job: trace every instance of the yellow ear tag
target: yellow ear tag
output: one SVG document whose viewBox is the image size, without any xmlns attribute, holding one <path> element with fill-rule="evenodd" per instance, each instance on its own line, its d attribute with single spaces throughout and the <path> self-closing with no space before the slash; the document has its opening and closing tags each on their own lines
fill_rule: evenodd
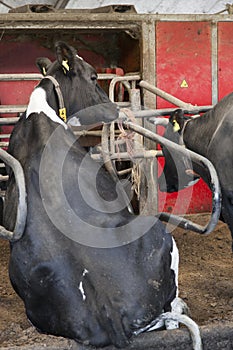
<svg viewBox="0 0 233 350">
<path fill-rule="evenodd" d="M 64 60 L 62 61 L 62 65 L 68 72 L 69 70 L 70 69 L 68 64 L 68 60 Z"/>
<path fill-rule="evenodd" d="M 180 126 L 176 120 L 174 120 L 173 123 L 173 130 L 174 132 L 178 132 L 180 130 Z"/>
<path fill-rule="evenodd" d="M 61 108 L 63 109 L 59 109 L 59 116 L 65 123 L 67 121 L 66 110 L 66 108 Z"/>
</svg>

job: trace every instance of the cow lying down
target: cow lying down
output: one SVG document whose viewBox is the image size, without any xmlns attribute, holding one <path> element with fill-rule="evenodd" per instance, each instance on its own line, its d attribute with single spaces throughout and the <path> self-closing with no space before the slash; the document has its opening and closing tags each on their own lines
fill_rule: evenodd
<svg viewBox="0 0 233 350">
<path fill-rule="evenodd" d="M 96 83 L 96 71 L 77 55 L 73 48 L 63 43 L 57 43 L 56 48 L 57 60 L 53 63 L 43 59 L 38 60 L 38 64 L 46 75 L 32 93 L 28 108 L 15 127 L 10 140 L 9 153 L 19 160 L 24 170 L 27 192 L 28 211 L 25 230 L 21 239 L 11 243 L 11 250 L 9 268 L 10 279 L 15 290 L 24 302 L 28 318 L 39 331 L 49 334 L 66 337 L 87 345 L 102 347 L 112 344 L 118 347 L 125 347 L 133 336 L 151 328 L 160 327 L 164 321 L 169 329 L 175 318 L 177 324 L 177 319 L 193 325 L 198 338 L 195 344 L 195 349 L 202 349 L 197 326 L 183 314 L 183 304 L 178 297 L 178 251 L 173 239 L 159 220 L 153 217 L 135 216 L 129 213 L 120 189 L 100 165 L 93 161 L 81 146 L 72 131 L 64 121 L 64 111 L 60 113 L 60 96 L 62 94 L 66 110 L 65 117 L 76 116 L 82 124 L 89 123 L 89 113 L 84 113 L 83 109 L 95 105 L 91 115 L 96 122 L 107 122 L 116 119 L 118 114 L 116 106 L 110 102 L 107 96 Z M 15 221 L 17 206 L 17 194 L 14 176 L 10 170 L 4 210 L 4 226 L 11 231 Z"/>
</svg>

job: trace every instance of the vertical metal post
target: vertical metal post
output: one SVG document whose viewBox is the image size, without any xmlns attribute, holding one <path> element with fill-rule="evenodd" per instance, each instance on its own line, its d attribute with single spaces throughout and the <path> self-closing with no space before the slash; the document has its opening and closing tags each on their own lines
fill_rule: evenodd
<svg viewBox="0 0 233 350">
<path fill-rule="evenodd" d="M 141 48 L 142 46 L 141 55 L 141 63 L 142 79 L 153 85 L 156 85 L 156 40 L 155 25 L 155 21 L 151 18 L 149 16 L 147 21 L 142 23 L 142 27 Z M 156 107 L 156 100 L 154 95 L 147 91 L 144 91 L 143 94 L 144 105 L 148 108 L 153 109 Z"/>
<path fill-rule="evenodd" d="M 211 25 L 212 25 L 211 32 L 211 59 L 212 77 L 212 104 L 215 105 L 218 101 L 218 23 L 216 22 L 212 22 Z"/>
<path fill-rule="evenodd" d="M 153 159 L 143 159 L 141 163 L 141 184 L 140 203 L 139 207 L 140 213 L 147 215 L 153 215 L 157 214 L 158 210 L 157 177 L 157 159 L 155 158 Z M 142 78 L 151 84 L 156 86 L 156 41 L 155 22 L 152 17 L 148 17 L 148 20 L 142 23 L 142 30 L 141 45 L 142 49 L 141 54 L 141 64 Z M 143 95 L 144 106 L 148 108 L 152 109 L 156 107 L 156 97 L 149 92 L 144 90 Z M 149 149 L 156 148 L 156 143 L 149 140 L 144 140 L 144 146 Z M 153 126 L 145 120 L 144 125 L 145 128 L 149 128 L 152 132 L 157 130 L 153 130 Z"/>
</svg>

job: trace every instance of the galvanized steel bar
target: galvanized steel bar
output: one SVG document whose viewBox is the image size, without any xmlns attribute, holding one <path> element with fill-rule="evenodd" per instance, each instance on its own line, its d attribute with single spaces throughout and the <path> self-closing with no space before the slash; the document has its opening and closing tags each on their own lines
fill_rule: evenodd
<svg viewBox="0 0 233 350">
<path fill-rule="evenodd" d="M 0 74 L 0 81 L 24 81 L 37 80 L 41 80 L 43 77 L 43 75 L 38 73 L 2 73 L 4 74 Z M 98 73 L 98 80 L 109 80 L 114 78 L 118 76 L 119 75 L 108 73 Z"/>
<path fill-rule="evenodd" d="M 0 118 L 0 125 L 13 125 L 20 119 L 17 117 L 11 117 L 7 118 Z"/>
<path fill-rule="evenodd" d="M 19 240 L 22 236 L 25 228 L 27 213 L 26 189 L 25 182 L 24 173 L 21 165 L 18 160 L 17 160 L 8 153 L 0 148 L 0 159 L 5 163 L 12 168 L 15 178 L 16 184 L 18 191 L 18 205 L 17 210 L 16 221 L 13 232 L 8 230 L 4 227 L 0 225 L 0 237 L 10 240 L 11 242 Z"/>
<path fill-rule="evenodd" d="M 136 81 L 141 79 L 140 75 L 135 75 L 137 74 L 133 75 L 118 76 L 112 79 L 109 86 L 109 98 L 113 103 L 114 101 L 114 92 L 115 86 L 118 82 L 131 81 L 135 80 Z"/>
<path fill-rule="evenodd" d="M 162 156 L 162 151 L 158 150 L 145 150 L 141 151 L 134 151 L 132 155 L 130 157 L 128 153 L 129 152 L 121 152 L 117 153 L 117 152 L 111 154 L 109 158 L 111 160 L 130 160 L 134 159 L 143 158 L 147 159 L 151 158 L 155 159 L 157 157 Z M 103 158 L 101 154 L 92 154 L 91 157 L 93 160 L 98 161 L 102 160 Z"/>
<path fill-rule="evenodd" d="M 0 113 L 11 114 L 19 113 L 23 113 L 27 108 L 27 105 L 0 105 Z"/>
<path fill-rule="evenodd" d="M 5 74 L 0 74 L 0 81 L 25 81 L 36 80 L 40 80 L 44 77 L 40 74 L 34 73 L 3 73 Z"/>
<path fill-rule="evenodd" d="M 218 27 L 216 22 L 213 22 L 211 25 L 211 62 L 212 82 L 212 103 L 213 105 L 217 103 L 218 101 Z"/>
<path fill-rule="evenodd" d="M 166 108 L 164 109 L 148 109 L 136 111 L 133 112 L 135 118 L 149 118 L 159 116 L 167 116 L 169 115 L 177 109 L 178 108 Z M 181 109 L 187 114 L 197 114 L 205 112 L 213 108 L 212 104 L 208 106 L 195 106 L 195 109 L 191 108 L 191 109 Z M 120 111 L 120 115 L 124 116 L 123 115 L 124 111 Z"/>
<path fill-rule="evenodd" d="M 203 226 L 196 224 L 191 221 L 181 217 L 172 214 L 166 213 L 161 213 L 158 215 L 161 220 L 168 222 L 171 224 L 203 234 L 207 234 L 211 232 L 215 227 L 218 221 L 220 215 L 221 209 L 221 191 L 216 171 L 212 164 L 209 160 L 202 156 L 168 140 L 163 137 L 156 134 L 140 126 L 129 121 L 123 121 L 123 125 L 128 128 L 166 147 L 171 151 L 175 151 L 189 158 L 194 162 L 207 169 L 210 175 L 210 187 L 212 191 L 212 208 L 211 219 L 207 225 Z"/>
<path fill-rule="evenodd" d="M 196 107 L 191 104 L 185 102 L 162 90 L 143 80 L 142 79 L 139 83 L 139 86 L 146 89 L 154 94 L 155 94 L 172 103 L 177 106 L 186 109 L 190 109 L 190 111 L 192 107 L 194 108 Z"/>
</svg>

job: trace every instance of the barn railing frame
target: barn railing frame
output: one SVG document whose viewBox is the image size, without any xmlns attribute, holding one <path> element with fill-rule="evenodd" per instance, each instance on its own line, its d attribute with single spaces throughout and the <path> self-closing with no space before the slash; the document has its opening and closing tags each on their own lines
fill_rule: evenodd
<svg viewBox="0 0 233 350">
<path fill-rule="evenodd" d="M 140 75 L 134 74 L 123 76 L 116 76 L 116 74 L 99 74 L 97 79 L 101 80 L 106 79 L 111 81 L 109 87 L 109 97 L 114 103 L 114 91 L 117 83 L 124 84 L 129 93 L 129 99 L 130 107 L 133 112 L 133 116 L 136 118 L 140 125 L 145 124 L 150 117 L 153 117 L 170 114 L 174 109 L 163 109 L 141 110 L 141 94 L 143 91 L 138 90 L 136 84 L 141 88 L 155 95 L 158 95 L 164 99 L 193 114 L 205 111 L 213 107 L 211 106 L 194 106 L 181 100 L 143 80 L 140 80 Z M 134 150 L 134 159 L 140 159 L 145 164 L 140 164 L 143 168 L 149 164 L 150 169 L 157 167 L 157 162 L 154 161 L 157 157 L 162 156 L 162 152 L 154 149 L 145 150 L 142 139 L 137 137 L 139 142 L 141 142 L 140 150 Z M 152 180 L 151 187 L 153 188 L 147 193 L 145 198 L 143 193 L 138 194 L 140 199 L 144 199 L 142 203 L 140 201 L 140 212 L 143 207 L 143 212 L 148 213 L 147 204 L 148 202 L 150 207 L 157 208 L 157 181 Z M 108 169 L 114 178 L 115 177 L 121 174 L 116 171 L 113 162 L 118 159 L 125 160 L 132 158 L 127 152 L 120 153 L 112 151 L 115 146 L 112 146 L 111 152 L 108 152 Z M 40 80 L 43 76 L 39 74 L 32 74 L 0 74 L 0 81 L 17 81 L 22 79 L 23 81 L 32 80 Z M 78 131 L 73 132 L 78 136 L 92 135 L 105 137 L 105 133 L 98 131 L 88 131 L 84 130 Z M 27 106 L 1 106 L 0 111 L 11 113 L 14 111 L 20 111 L 25 110 Z M 0 118 L 0 125 L 8 125 L 15 124 L 18 118 L 11 117 L 7 118 Z M 106 160 L 105 154 L 107 150 L 102 149 L 102 154 L 93 154 L 92 157 L 96 160 Z M 0 142 L 0 147 L 8 147 L 8 141 Z M 147 139 L 152 140 L 153 139 L 144 137 L 144 142 L 148 144 Z M 113 138 L 116 132 L 114 129 L 114 135 L 111 139 L 110 144 L 113 145 Z M 146 182 L 148 178 L 153 171 L 148 171 Z M 1 181 L 6 181 L 8 177 L 4 177 Z M 131 169 L 127 169 L 128 174 Z M 152 197 L 150 199 L 150 193 L 152 193 Z M 157 211 L 152 214 L 157 214 Z"/>
<path fill-rule="evenodd" d="M 210 37 L 211 35 L 211 54 L 212 104 L 214 105 L 218 100 L 218 59 L 217 55 L 218 49 L 218 22 L 233 22 L 232 15 L 228 14 L 206 15 L 207 14 L 189 15 L 174 15 L 123 13 L 111 13 L 111 16 L 106 16 L 106 13 L 88 13 L 74 10 L 70 11 L 64 10 L 56 13 L 9 13 L 0 15 L 0 29 L 3 39 L 5 34 L 18 33 L 33 30 L 39 33 L 43 31 L 51 33 L 56 30 L 71 31 L 80 33 L 101 32 L 125 32 L 132 38 L 138 40 L 140 47 L 140 65 L 141 79 L 154 86 L 157 86 L 156 73 L 157 68 L 156 65 L 156 23 L 161 22 L 209 22 L 211 25 Z M 148 204 L 147 214 L 156 214 L 158 210 L 158 197 L 156 184 L 157 180 L 152 176 L 150 180 L 150 185 L 151 191 L 147 192 L 142 184 L 141 202 L 143 207 Z M 144 105 L 149 109 L 156 109 L 156 100 L 154 96 L 150 91 L 143 89 L 142 93 Z M 143 160 L 143 167 L 147 173 L 153 174 L 157 173 L 157 162 L 149 158 Z M 143 123 L 145 127 L 155 131 L 155 127 L 145 120 Z M 145 146 L 151 149 L 155 145 L 149 140 L 145 140 Z M 149 200 L 146 195 L 149 195 Z"/>
</svg>

